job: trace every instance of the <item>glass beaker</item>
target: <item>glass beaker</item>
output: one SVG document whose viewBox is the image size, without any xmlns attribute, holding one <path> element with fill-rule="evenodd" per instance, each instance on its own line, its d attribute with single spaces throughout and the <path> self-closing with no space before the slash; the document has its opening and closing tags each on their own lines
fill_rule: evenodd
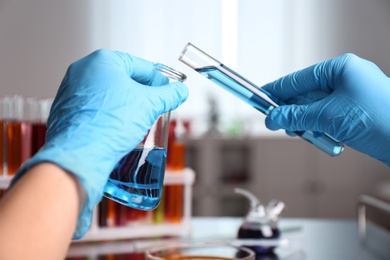
<svg viewBox="0 0 390 260">
<path fill-rule="evenodd" d="M 130 207 L 142 210 L 150 210 L 156 208 L 160 201 L 162 193 L 165 170 L 166 159 L 170 116 L 170 111 L 159 117 L 148 132 L 143 141 L 134 149 L 120 160 L 112 172 L 104 189 L 103 195 L 117 202 Z M 159 71 L 171 79 L 179 81 L 184 81 L 187 76 L 166 66 L 161 64 L 155 64 L 155 69 Z"/>
<path fill-rule="evenodd" d="M 147 260 L 217 260 L 255 260 L 255 253 L 251 250 L 247 248 L 243 247 L 238 247 L 222 243 L 212 242 L 192 242 L 186 243 L 175 243 L 164 245 L 148 248 L 145 252 L 145 256 Z"/>
<path fill-rule="evenodd" d="M 261 88 L 257 86 L 240 75 L 190 43 L 188 43 L 180 55 L 179 60 L 231 93 L 267 116 L 271 110 L 279 105 L 269 93 L 267 93 Z M 332 156 L 336 156 L 342 153 L 344 145 L 325 133 L 321 133 L 310 131 L 296 131 L 295 134 L 312 144 L 321 150 Z"/>
</svg>

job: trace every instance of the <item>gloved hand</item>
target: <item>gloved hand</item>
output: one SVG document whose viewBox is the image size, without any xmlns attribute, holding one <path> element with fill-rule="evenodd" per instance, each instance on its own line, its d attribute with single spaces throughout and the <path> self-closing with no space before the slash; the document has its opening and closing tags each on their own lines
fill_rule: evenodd
<svg viewBox="0 0 390 260">
<path fill-rule="evenodd" d="M 79 218 L 74 238 L 81 238 L 89 228 L 94 207 L 101 199 L 104 187 L 111 172 L 120 159 L 139 144 L 159 115 L 174 109 L 188 97 L 188 88 L 180 82 L 168 83 L 168 78 L 154 69 L 154 64 L 145 60 L 124 53 L 105 50 L 99 50 L 70 65 L 61 84 L 52 106 L 47 124 L 48 128 L 44 147 L 32 158 L 23 165 L 13 180 L 13 184 L 31 167 L 41 162 L 51 162 L 72 173 L 77 176 L 86 192 L 87 198 Z"/>
<path fill-rule="evenodd" d="M 288 133 L 292 131 L 308 130 L 325 132 L 354 149 L 377 159 L 390 166 L 390 79 L 373 63 L 351 54 L 345 54 L 336 58 L 325 61 L 281 78 L 262 87 L 281 101 L 287 104 L 273 109 L 266 119 L 266 125 L 270 130 L 286 129 Z"/>
</svg>

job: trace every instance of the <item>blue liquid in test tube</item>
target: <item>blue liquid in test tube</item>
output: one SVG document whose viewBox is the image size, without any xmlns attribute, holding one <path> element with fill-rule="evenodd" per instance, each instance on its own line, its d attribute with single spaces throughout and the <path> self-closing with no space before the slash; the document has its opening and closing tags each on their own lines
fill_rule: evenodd
<svg viewBox="0 0 390 260">
<path fill-rule="evenodd" d="M 279 105 L 274 101 L 260 88 L 244 78 L 232 70 L 222 64 L 190 43 L 188 43 L 181 54 L 179 60 L 181 61 L 223 88 L 264 114 L 268 115 L 271 110 Z M 295 134 L 314 145 L 331 156 L 336 156 L 342 153 L 344 145 L 329 135 L 324 133 L 315 133 L 311 131 L 296 131 Z"/>
</svg>

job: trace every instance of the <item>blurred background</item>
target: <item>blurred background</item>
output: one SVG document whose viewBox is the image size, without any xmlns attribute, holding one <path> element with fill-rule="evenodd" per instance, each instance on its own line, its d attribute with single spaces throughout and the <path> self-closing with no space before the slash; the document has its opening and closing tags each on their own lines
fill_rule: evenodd
<svg viewBox="0 0 390 260">
<path fill-rule="evenodd" d="M 279 77 L 323 60 L 350 52 L 376 63 L 386 74 L 390 76 L 390 2 L 386 0 L 330 0 L 326 1 L 314 0 L 186 0 L 115 0 L 85 1 L 74 0 L 60 1 L 38 0 L 0 0 L 0 96 L 15 94 L 40 98 L 54 97 L 68 65 L 98 48 L 106 48 L 123 51 L 156 62 L 163 63 L 183 72 L 189 77 L 186 83 L 190 90 L 190 97 L 173 115 L 176 119 L 189 122 L 190 130 L 184 138 L 187 148 L 187 165 L 195 170 L 196 176 L 193 198 L 193 213 L 198 216 L 243 215 L 249 207 L 245 200 L 232 192 L 234 187 L 241 187 L 249 190 L 265 202 L 273 198 L 281 199 L 288 204 L 284 215 L 294 217 L 353 218 L 359 194 L 367 193 L 389 198 L 390 169 L 379 162 L 348 149 L 339 157 L 331 158 L 301 140 L 286 137 L 283 131 L 271 132 L 265 128 L 263 115 L 178 61 L 178 57 L 186 44 L 190 42 L 260 86 Z"/>
</svg>

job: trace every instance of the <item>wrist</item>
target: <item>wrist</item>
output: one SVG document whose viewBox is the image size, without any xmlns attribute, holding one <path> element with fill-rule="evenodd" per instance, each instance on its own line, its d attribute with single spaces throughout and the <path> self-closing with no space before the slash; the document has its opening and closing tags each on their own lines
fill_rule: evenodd
<svg viewBox="0 0 390 260">
<path fill-rule="evenodd" d="M 101 200 L 103 189 L 110 173 L 119 159 L 111 152 L 106 151 L 109 149 L 101 150 L 96 144 L 92 147 L 83 146 L 78 148 L 66 149 L 66 145 L 60 146 L 47 144 L 35 155 L 26 162 L 18 171 L 11 182 L 12 187 L 28 172 L 39 165 L 46 164 L 54 165 L 66 172 L 76 180 L 80 202 L 79 213 L 79 217 L 73 239 L 80 239 L 88 230 L 90 225 L 94 208 L 97 203 Z"/>
</svg>

